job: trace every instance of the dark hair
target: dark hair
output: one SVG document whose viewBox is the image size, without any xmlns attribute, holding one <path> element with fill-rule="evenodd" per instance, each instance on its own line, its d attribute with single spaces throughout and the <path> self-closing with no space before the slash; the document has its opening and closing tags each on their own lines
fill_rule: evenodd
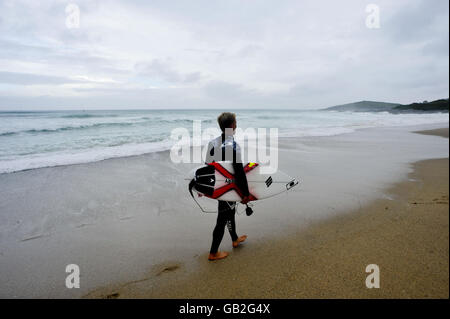
<svg viewBox="0 0 450 319">
<path fill-rule="evenodd" d="M 228 112 L 224 112 L 218 116 L 217 120 L 222 132 L 225 132 L 225 129 L 228 128 L 232 128 L 232 126 L 236 121 L 236 115 L 233 113 Z"/>
</svg>

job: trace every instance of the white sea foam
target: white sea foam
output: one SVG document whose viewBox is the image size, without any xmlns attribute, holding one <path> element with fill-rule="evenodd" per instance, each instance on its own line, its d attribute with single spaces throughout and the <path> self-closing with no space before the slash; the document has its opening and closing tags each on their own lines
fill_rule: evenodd
<svg viewBox="0 0 450 319">
<path fill-rule="evenodd" d="M 216 110 L 145 110 L 141 111 L 96 111 L 88 112 L 72 111 L 60 112 L 0 113 L 0 173 L 11 172 L 43 167 L 93 162 L 110 158 L 145 154 L 169 149 L 174 142 L 170 140 L 171 130 L 178 127 L 184 127 L 191 131 L 193 120 L 202 120 L 202 129 L 216 126 L 215 119 L 220 111 Z M 235 110 L 238 118 L 238 126 L 244 129 L 249 127 L 258 128 L 279 128 L 279 137 L 330 136 L 354 132 L 358 129 L 377 127 L 402 126 L 442 123 L 448 125 L 448 113 L 394 114 L 383 112 L 374 113 L 368 112 L 299 111 L 294 110 Z"/>
<path fill-rule="evenodd" d="M 32 156 L 9 160 L 0 161 L 0 172 L 5 173 L 32 169 L 46 167 L 77 164 L 94 162 L 112 158 L 141 155 L 148 153 L 156 152 L 170 149 L 173 141 L 166 141 L 150 143 L 134 144 L 129 144 L 113 147 L 107 147 L 90 149 L 85 151 L 73 152 L 68 151 L 62 152 L 56 152 L 48 154 L 36 154 Z"/>
</svg>

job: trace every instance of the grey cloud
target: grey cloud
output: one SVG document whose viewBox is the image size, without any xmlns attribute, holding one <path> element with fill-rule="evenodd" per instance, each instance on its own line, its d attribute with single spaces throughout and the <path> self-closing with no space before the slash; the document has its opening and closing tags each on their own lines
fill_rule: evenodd
<svg viewBox="0 0 450 319">
<path fill-rule="evenodd" d="M 386 34 L 392 38 L 396 43 L 416 42 L 438 38 L 443 39 L 448 39 L 449 3 L 448 1 L 437 0 L 432 2 L 424 0 L 412 1 L 394 13 L 388 16 L 387 21 L 385 21 L 381 27 L 386 29 Z M 440 28 L 445 27 L 438 33 L 434 32 L 436 27 Z M 446 34 L 441 32 L 447 30 Z M 383 11 L 380 14 L 382 17 Z"/>
<path fill-rule="evenodd" d="M 201 80 L 202 76 L 200 72 L 182 73 L 177 71 L 167 62 L 163 61 L 159 59 L 154 59 L 149 63 L 138 63 L 135 65 L 135 69 L 139 75 L 153 77 L 157 79 L 161 79 L 169 83 L 193 83 L 197 82 Z"/>
<path fill-rule="evenodd" d="M 254 55 L 256 53 L 262 50 L 263 50 L 263 46 L 255 44 L 250 44 L 245 46 L 238 51 L 236 55 L 239 57 L 243 58 Z"/>
<path fill-rule="evenodd" d="M 58 48 L 46 46 L 30 45 L 14 41 L 2 39 L 0 37 L 0 58 L 18 60 L 22 61 L 37 62 L 61 66 L 61 68 L 68 65 L 72 67 L 77 66 L 81 68 L 86 68 L 92 71 L 96 71 L 102 73 L 117 74 L 122 75 L 126 73 L 130 74 L 130 70 L 122 69 L 117 67 L 115 61 L 113 61 L 104 57 L 94 55 L 87 50 L 82 50 L 71 47 L 68 49 L 56 47 Z"/>
<path fill-rule="evenodd" d="M 0 83 L 9 84 L 29 85 L 44 84 L 55 84 L 55 85 L 67 83 L 80 82 L 80 81 L 62 77 L 54 76 L 39 75 L 26 73 L 6 72 L 0 72 Z"/>
<path fill-rule="evenodd" d="M 216 81 L 208 83 L 205 87 L 205 92 L 207 96 L 214 98 L 231 100 L 235 100 L 240 98 L 244 98 L 255 94 L 255 91 L 246 90 L 242 85 L 238 84 L 229 83 L 224 81 Z"/>
<path fill-rule="evenodd" d="M 191 48 L 187 48 L 183 50 L 186 51 L 187 51 L 199 53 L 205 53 L 217 55 L 218 54 L 223 54 L 223 50 L 209 50 L 199 49 Z"/>
<path fill-rule="evenodd" d="M 445 37 L 433 39 L 428 42 L 422 47 L 422 51 L 423 55 L 436 56 L 448 57 L 449 55 L 449 40 L 448 36 L 446 37 Z"/>
<path fill-rule="evenodd" d="M 144 108 L 175 109 L 186 108 L 209 107 L 204 102 L 190 96 L 191 91 L 184 89 L 117 89 L 96 89 L 78 90 L 76 91 L 95 93 L 95 95 L 86 95 L 75 96 L 69 99 L 59 96 L 55 96 L 47 95 L 31 97 L 23 96 L 0 96 L 0 105 L 3 109 L 10 110 L 23 110 L 36 108 L 48 110 L 66 108 L 78 109 L 82 108 L 91 109 L 123 109 L 124 105 L 129 108 L 135 109 Z"/>
<path fill-rule="evenodd" d="M 184 80 L 185 83 L 194 83 L 200 81 L 203 77 L 201 73 L 199 72 L 193 72 L 185 75 Z"/>
<path fill-rule="evenodd" d="M 26 58 L 26 56 L 31 56 L 35 57 L 41 55 L 46 55 L 51 51 L 48 47 L 29 45 L 20 43 L 3 39 L 0 38 L 0 57 L 7 58 L 15 57 L 15 58 L 19 57 Z"/>
</svg>

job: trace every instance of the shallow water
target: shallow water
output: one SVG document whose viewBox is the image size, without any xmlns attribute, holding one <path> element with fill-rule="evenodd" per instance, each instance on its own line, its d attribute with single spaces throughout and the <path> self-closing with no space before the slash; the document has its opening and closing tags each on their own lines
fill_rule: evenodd
<svg viewBox="0 0 450 319">
<path fill-rule="evenodd" d="M 64 111 L 42 112 L 0 112 L 0 173 L 36 168 L 98 161 L 103 159 L 150 153 L 169 149 L 176 142 L 170 138 L 171 131 L 176 128 L 185 128 L 192 133 L 193 129 L 193 121 L 201 121 L 202 130 L 209 128 L 217 129 L 216 118 L 219 112 L 215 110 L 136 110 L 134 111 Z M 351 132 L 361 128 L 441 123 L 448 123 L 448 113 L 412 114 L 393 114 L 386 112 L 375 113 L 353 112 L 280 110 L 236 110 L 239 128 L 277 128 L 281 137 L 330 136 Z"/>
</svg>

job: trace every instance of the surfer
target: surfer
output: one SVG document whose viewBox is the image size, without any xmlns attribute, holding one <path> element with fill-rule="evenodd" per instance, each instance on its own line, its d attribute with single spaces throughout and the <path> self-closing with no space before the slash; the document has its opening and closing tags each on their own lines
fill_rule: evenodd
<svg viewBox="0 0 450 319">
<path fill-rule="evenodd" d="M 209 142 L 206 157 L 206 163 L 210 163 L 216 161 L 232 161 L 235 174 L 235 182 L 244 196 L 240 202 L 246 204 L 249 200 L 249 193 L 246 175 L 243 167 L 240 147 L 234 140 L 234 135 L 237 123 L 235 113 L 225 112 L 218 116 L 218 123 L 222 132 L 221 136 Z M 215 260 L 224 258 L 228 256 L 228 252 L 222 252 L 218 251 L 219 246 L 223 238 L 225 225 L 227 226 L 233 242 L 233 247 L 236 247 L 248 237 L 245 235 L 239 237 L 236 232 L 235 217 L 236 202 L 219 201 L 218 202 L 218 215 L 216 225 L 213 232 L 213 238 L 208 260 Z"/>
</svg>

